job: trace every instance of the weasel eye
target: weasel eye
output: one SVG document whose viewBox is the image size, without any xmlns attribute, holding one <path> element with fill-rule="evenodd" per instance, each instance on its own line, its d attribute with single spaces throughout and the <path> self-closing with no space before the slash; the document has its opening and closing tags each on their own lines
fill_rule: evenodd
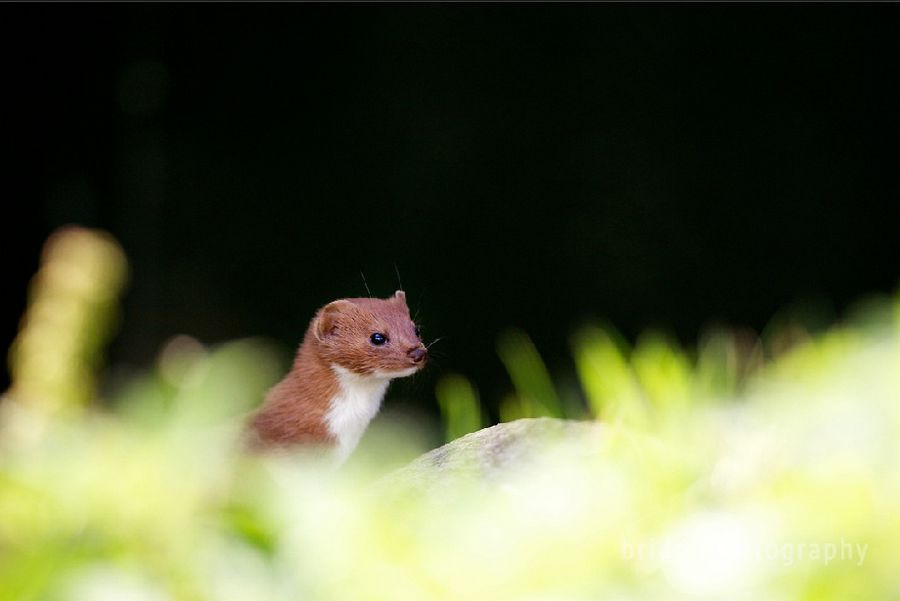
<svg viewBox="0 0 900 601">
<path fill-rule="evenodd" d="M 414 331 L 416 337 L 420 339 L 421 339 L 421 331 L 419 326 L 415 326 Z"/>
<path fill-rule="evenodd" d="M 387 342 L 387 338 L 384 334 L 376 332 L 370 336 L 370 340 L 373 345 L 379 346 L 384 344 Z"/>
</svg>

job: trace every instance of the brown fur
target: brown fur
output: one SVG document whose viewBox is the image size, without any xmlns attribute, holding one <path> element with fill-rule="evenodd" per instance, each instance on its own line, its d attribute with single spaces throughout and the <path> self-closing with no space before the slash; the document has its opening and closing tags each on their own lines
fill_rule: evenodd
<svg viewBox="0 0 900 601">
<path fill-rule="evenodd" d="M 307 330 L 290 372 L 267 393 L 265 403 L 250 422 L 254 447 L 259 448 L 297 444 L 332 445 L 335 441 L 325 421 L 332 400 L 339 391 L 339 383 L 330 365 L 338 365 L 357 374 L 373 376 L 376 370 L 395 371 L 424 366 L 425 360 L 414 361 L 410 354 L 417 349 L 425 350 L 422 342 L 416 335 L 403 292 L 399 291 L 388 299 L 354 298 L 335 301 L 319 309 Z M 388 338 L 386 345 L 374 346 L 369 337 L 377 331 Z"/>
</svg>

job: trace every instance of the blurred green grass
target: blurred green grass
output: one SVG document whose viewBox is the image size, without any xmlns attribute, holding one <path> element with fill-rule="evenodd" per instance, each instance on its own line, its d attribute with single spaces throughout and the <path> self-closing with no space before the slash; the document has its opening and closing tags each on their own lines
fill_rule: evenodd
<svg viewBox="0 0 900 601">
<path fill-rule="evenodd" d="M 511 392 L 503 407 L 504 418 L 586 413 L 604 423 L 603 447 L 583 456 L 549 445 L 532 471 L 513 473 L 495 487 L 465 487 L 439 509 L 415 494 L 386 503 L 371 486 L 386 465 L 425 449 L 401 427 L 373 433 L 360 459 L 333 473 L 301 455 L 262 457 L 243 453 L 240 432 L 244 417 L 280 375 L 278 354 L 262 341 L 244 340 L 209 348 L 185 336 L 173 338 L 160 353 L 158 363 L 101 404 L 93 402 L 100 350 L 114 327 L 115 302 L 125 267 L 113 240 L 79 229 L 71 239 L 94 250 L 44 271 L 60 255 L 49 252 L 32 292 L 32 307 L 46 306 L 45 298 L 65 298 L 66 311 L 31 311 L 10 356 L 14 384 L 0 405 L 0 599 L 30 600 L 463 599 L 803 599 L 894 598 L 900 590 L 900 445 L 900 297 L 870 300 L 840 323 L 813 333 L 786 319 L 760 339 L 726 331 L 711 331 L 693 351 L 658 332 L 647 332 L 631 348 L 608 324 L 577 331 L 571 342 L 580 398 L 556 383 L 524 331 L 508 331 L 498 341 L 498 354 L 510 373 Z M 435 389 L 450 439 L 485 425 L 476 385 L 459 374 L 449 374 Z M 44 364 L 64 366 L 46 374 Z"/>
</svg>

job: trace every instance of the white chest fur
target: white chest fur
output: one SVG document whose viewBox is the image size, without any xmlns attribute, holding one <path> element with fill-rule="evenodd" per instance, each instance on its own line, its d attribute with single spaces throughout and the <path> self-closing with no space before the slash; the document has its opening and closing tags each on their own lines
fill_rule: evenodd
<svg viewBox="0 0 900 601">
<path fill-rule="evenodd" d="M 332 400 L 326 419 L 330 431 L 337 441 L 336 460 L 338 464 L 343 463 L 356 447 L 366 428 L 379 409 L 391 377 L 361 376 L 336 365 L 331 365 L 339 383 L 339 391 Z"/>
</svg>

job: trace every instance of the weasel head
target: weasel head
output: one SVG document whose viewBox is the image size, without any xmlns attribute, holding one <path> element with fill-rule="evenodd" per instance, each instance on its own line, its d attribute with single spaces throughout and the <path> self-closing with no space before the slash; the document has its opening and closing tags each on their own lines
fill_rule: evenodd
<svg viewBox="0 0 900 601">
<path fill-rule="evenodd" d="M 321 308 L 312 322 L 310 333 L 314 338 L 319 356 L 330 365 L 337 366 L 359 376 L 389 379 L 411 375 L 424 367 L 427 362 L 427 350 L 421 339 L 418 328 L 410 316 L 404 292 L 398 291 L 388 299 L 356 298 L 337 300 Z"/>
</svg>

